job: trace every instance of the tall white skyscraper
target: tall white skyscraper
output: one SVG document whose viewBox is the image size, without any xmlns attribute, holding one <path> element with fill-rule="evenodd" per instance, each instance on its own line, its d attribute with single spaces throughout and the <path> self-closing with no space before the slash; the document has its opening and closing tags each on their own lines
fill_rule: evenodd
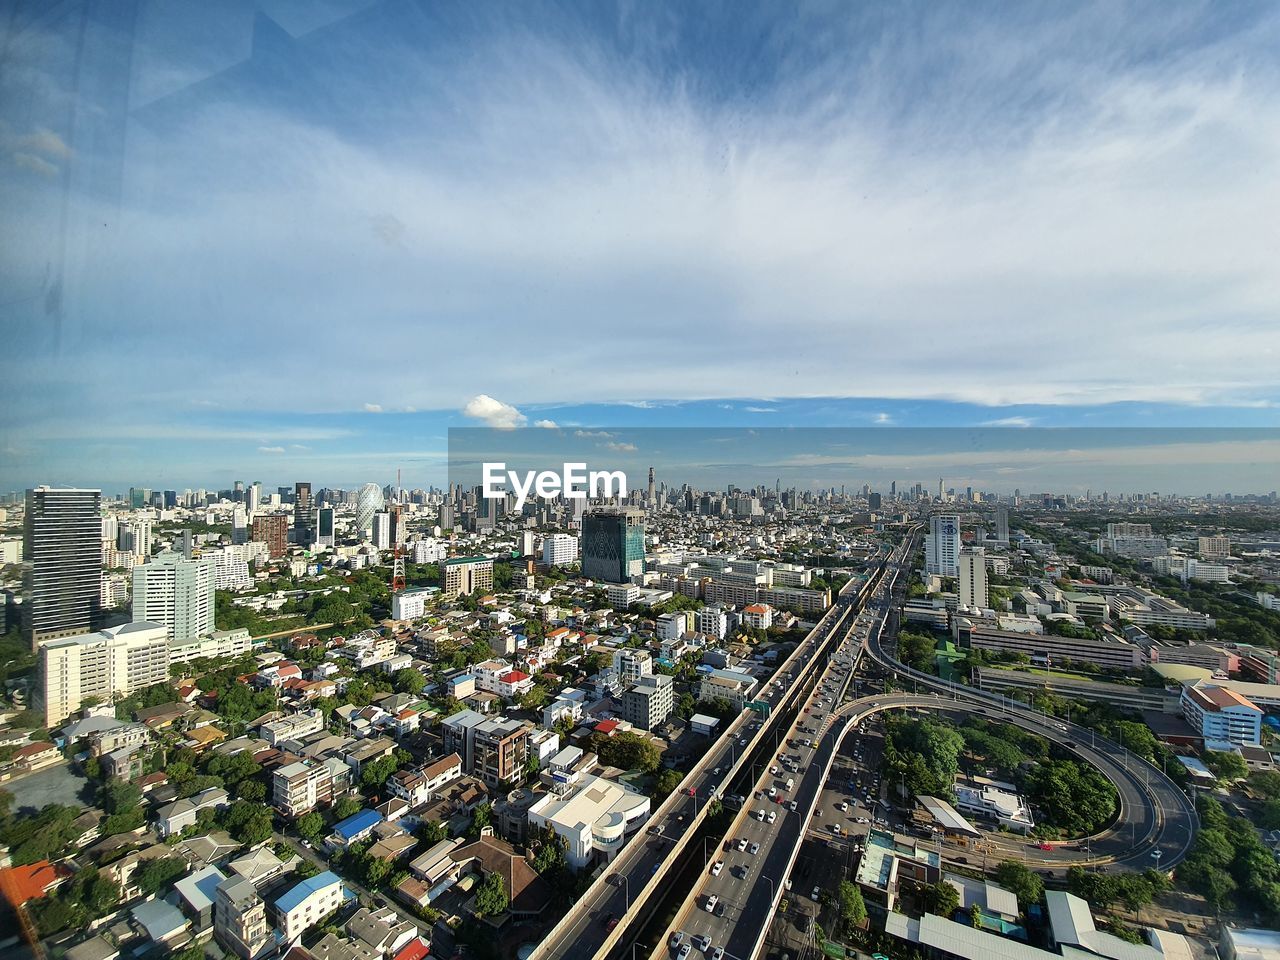
<svg viewBox="0 0 1280 960">
<path fill-rule="evenodd" d="M 357 503 L 357 529 L 361 538 L 367 536 L 372 529 L 374 514 L 383 509 L 384 500 L 381 488 L 375 483 L 365 483 L 359 492 Z"/>
<path fill-rule="evenodd" d="M 958 576 L 958 561 L 960 550 L 960 531 L 958 514 L 935 514 L 930 517 L 930 531 L 926 541 L 926 572 L 943 576 L 954 577 Z"/>
<path fill-rule="evenodd" d="M 181 554 L 166 551 L 147 564 L 133 568 L 133 618 L 134 623 L 150 623 L 165 626 L 169 640 L 184 640 L 210 634 L 214 628 L 215 562 L 211 559 L 187 560 Z"/>
<path fill-rule="evenodd" d="M 986 608 L 988 604 L 988 585 L 984 548 L 970 548 L 962 550 L 959 556 L 958 597 L 958 607 Z"/>
</svg>

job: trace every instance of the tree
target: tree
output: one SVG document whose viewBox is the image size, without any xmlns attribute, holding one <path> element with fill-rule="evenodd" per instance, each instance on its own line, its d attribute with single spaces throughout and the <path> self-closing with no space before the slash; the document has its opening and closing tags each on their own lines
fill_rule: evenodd
<svg viewBox="0 0 1280 960">
<path fill-rule="evenodd" d="M 433 845 L 442 841 L 447 838 L 447 831 L 444 825 L 437 821 L 426 821 L 421 824 L 417 831 L 417 836 L 426 843 Z"/>
<path fill-rule="evenodd" d="M 996 869 L 995 876 L 997 884 L 1015 895 L 1019 903 L 1025 908 L 1040 902 L 1043 898 L 1044 892 L 1043 880 L 1039 875 L 1018 861 L 1007 860 L 1000 863 Z"/>
<path fill-rule="evenodd" d="M 295 824 L 295 828 L 300 837 L 311 843 L 318 841 L 324 831 L 324 822 L 320 813 L 316 811 L 311 811 L 298 818 Z"/>
<path fill-rule="evenodd" d="M 651 790 L 654 799 L 663 799 L 679 786 L 683 778 L 683 774 L 673 769 L 663 769 L 656 774 Z"/>
<path fill-rule="evenodd" d="M 496 872 L 491 872 L 486 875 L 477 889 L 474 900 L 474 910 L 481 917 L 499 915 L 508 908 L 510 901 L 502 875 Z"/>
<path fill-rule="evenodd" d="M 175 856 L 146 861 L 137 871 L 136 882 L 140 890 L 147 895 L 153 895 L 187 873 L 187 863 L 180 857 Z"/>
<path fill-rule="evenodd" d="M 837 898 L 840 908 L 840 921 L 845 930 L 861 926 L 867 918 L 867 910 L 861 892 L 856 885 L 846 880 L 842 880 L 837 890 Z"/>
<path fill-rule="evenodd" d="M 603 763 L 623 769 L 650 772 L 656 771 L 661 763 L 661 755 L 652 742 L 634 732 L 621 732 L 608 737 L 594 733 L 590 739 L 591 747 Z"/>
<path fill-rule="evenodd" d="M 139 806 L 131 809 L 109 815 L 102 821 L 102 831 L 105 836 L 112 836 L 123 833 L 128 833 L 138 829 L 144 824 L 144 814 Z"/>
<path fill-rule="evenodd" d="M 476 837 L 480 835 L 482 829 L 492 825 L 492 806 L 488 802 L 484 802 L 477 805 L 473 811 L 470 827 L 468 831 L 469 835 Z"/>
<path fill-rule="evenodd" d="M 363 803 L 361 799 L 347 794 L 337 801 L 333 807 L 333 813 L 336 819 L 341 820 L 345 819 L 359 812 L 363 807 Z"/>
<path fill-rule="evenodd" d="M 426 680 L 420 671 L 407 667 L 396 672 L 393 678 L 393 685 L 396 692 L 417 695 L 421 693 L 426 684 Z"/>
<path fill-rule="evenodd" d="M 246 779 L 238 784 L 235 790 L 237 798 L 262 803 L 266 798 L 266 786 L 258 779 Z"/>
<path fill-rule="evenodd" d="M 960 897 L 958 892 L 951 884 L 944 881 L 940 881 L 933 884 L 923 885 L 920 889 L 922 907 L 925 912 L 934 914 L 942 917 L 949 918 L 960 908 Z"/>
<path fill-rule="evenodd" d="M 568 871 L 568 865 L 565 841 L 550 828 L 546 828 L 538 833 L 536 840 L 537 848 L 533 862 L 534 869 L 546 879 L 554 880 Z"/>
<path fill-rule="evenodd" d="M 1204 762 L 1219 780 L 1236 780 L 1243 779 L 1248 773 L 1248 768 L 1243 758 L 1237 753 L 1206 750 L 1204 754 Z"/>
<path fill-rule="evenodd" d="M 1253 772 L 1249 777 L 1248 785 L 1251 790 L 1267 799 L 1280 799 L 1280 772 L 1269 770 Z"/>
</svg>

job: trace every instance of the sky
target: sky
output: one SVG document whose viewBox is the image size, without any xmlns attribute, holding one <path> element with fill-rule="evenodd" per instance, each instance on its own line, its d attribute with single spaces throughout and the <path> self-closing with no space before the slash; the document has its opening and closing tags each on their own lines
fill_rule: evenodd
<svg viewBox="0 0 1280 960">
<path fill-rule="evenodd" d="M 40 4 L 10 0 L 0 83 L 0 371 L 0 492 L 39 483 L 220 487 L 234 479 L 350 485 L 365 481 L 441 482 L 449 428 L 469 425 L 587 427 L 1280 426 L 1280 179 L 1280 8 L 1268 3 L 544 3 L 251 0 Z"/>
</svg>

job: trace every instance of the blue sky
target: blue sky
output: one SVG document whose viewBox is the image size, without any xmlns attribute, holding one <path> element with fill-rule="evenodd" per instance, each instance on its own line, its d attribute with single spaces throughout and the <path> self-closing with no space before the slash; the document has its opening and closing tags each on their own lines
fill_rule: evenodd
<svg viewBox="0 0 1280 960">
<path fill-rule="evenodd" d="M 396 465 L 427 483 L 449 427 L 522 418 L 598 426 L 751 425 L 1279 425 L 1280 195 L 1280 11 L 1273 4 L 772 4 L 434 3 L 274 0 L 179 4 L 142 1 L 104 5 L 16 6 L 0 90 L 0 211 L 10 242 L 0 247 L 0 490 L 42 482 L 219 486 L 235 478 L 344 484 L 393 477 Z"/>
</svg>

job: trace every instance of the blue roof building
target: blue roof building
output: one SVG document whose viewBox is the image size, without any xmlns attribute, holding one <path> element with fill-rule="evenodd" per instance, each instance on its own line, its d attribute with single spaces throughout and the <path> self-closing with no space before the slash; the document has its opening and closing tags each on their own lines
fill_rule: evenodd
<svg viewBox="0 0 1280 960">
<path fill-rule="evenodd" d="M 335 824 L 333 832 L 328 839 L 328 843 L 332 846 L 344 849 L 368 836 L 375 826 L 384 819 L 382 815 L 373 809 L 366 808 Z"/>
</svg>

